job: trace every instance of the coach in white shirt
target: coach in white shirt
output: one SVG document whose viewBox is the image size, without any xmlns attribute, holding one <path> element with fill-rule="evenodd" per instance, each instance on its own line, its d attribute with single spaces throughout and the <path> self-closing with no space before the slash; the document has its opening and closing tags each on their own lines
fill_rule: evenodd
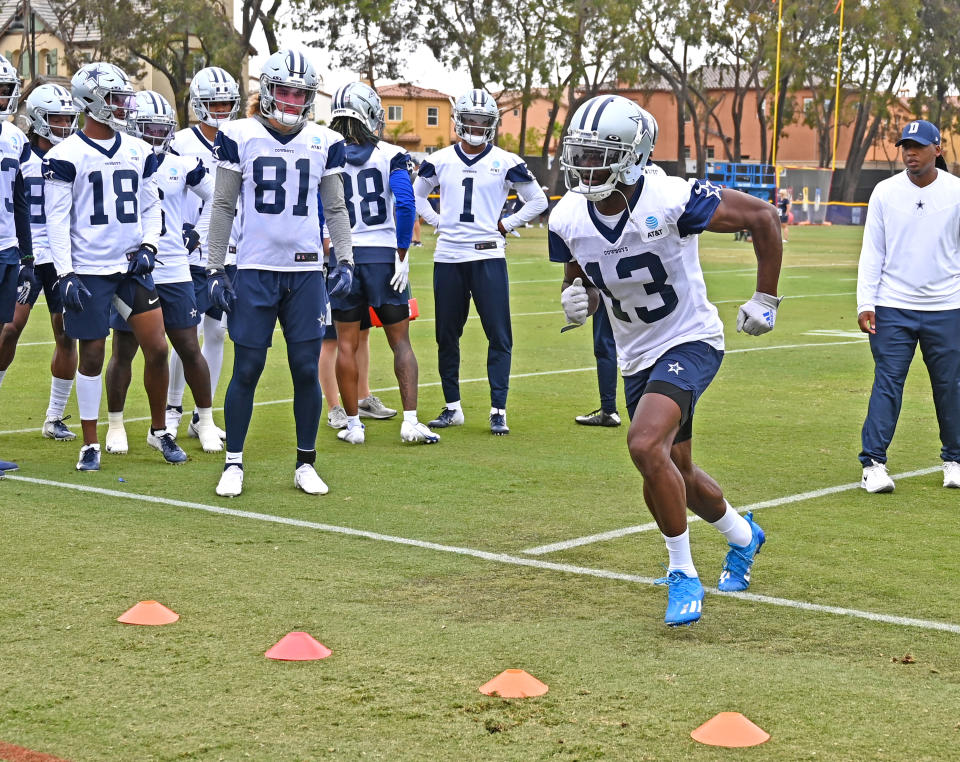
<svg viewBox="0 0 960 762">
<path fill-rule="evenodd" d="M 907 170 L 877 184 L 870 198 L 859 265 L 857 293 L 859 327 L 868 334 L 875 363 L 875 378 L 862 435 L 862 487 L 869 492 L 892 492 L 895 486 L 886 469 L 887 453 L 901 408 L 903 386 L 918 343 L 930 377 L 940 432 L 944 487 L 960 488 L 960 180 L 934 166 L 942 148 L 939 129 L 929 121 L 917 120 L 906 125 L 897 143 Z"/>
</svg>

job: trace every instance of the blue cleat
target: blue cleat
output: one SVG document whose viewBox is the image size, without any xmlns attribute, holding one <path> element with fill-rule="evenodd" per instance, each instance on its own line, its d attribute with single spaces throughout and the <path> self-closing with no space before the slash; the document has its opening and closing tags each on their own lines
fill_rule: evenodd
<svg viewBox="0 0 960 762">
<path fill-rule="evenodd" d="M 7 471 L 15 471 L 19 469 L 18 464 L 10 461 L 0 460 L 0 474 Z"/>
<path fill-rule="evenodd" d="M 70 430 L 64 421 L 71 416 L 66 416 L 63 418 L 50 418 L 46 419 L 42 427 L 42 437 L 52 439 L 58 441 L 71 441 L 76 439 L 76 434 Z"/>
<path fill-rule="evenodd" d="M 701 619 L 704 590 L 698 577 L 688 577 L 684 572 L 677 570 L 668 571 L 667 576 L 656 580 L 655 585 L 668 585 L 668 603 L 665 618 L 665 623 L 670 626 L 689 625 Z"/>
<path fill-rule="evenodd" d="M 427 426 L 432 429 L 441 428 L 447 428 L 453 426 L 459 426 L 463 425 L 465 420 L 462 410 L 455 410 L 444 407 L 438 417 L 428 422 Z"/>
<path fill-rule="evenodd" d="M 81 448 L 79 461 L 76 466 L 77 471 L 100 471 L 100 449 L 98 444 L 92 444 L 90 445 L 85 445 Z"/>
<path fill-rule="evenodd" d="M 752 534 L 750 543 L 745 546 L 740 546 L 729 544 L 730 549 L 725 559 L 717 587 L 721 591 L 726 592 L 743 591 L 749 587 L 750 579 L 750 571 L 756 556 L 765 542 L 765 533 L 752 519 L 752 512 L 746 514 L 745 518 L 750 525 Z"/>
<path fill-rule="evenodd" d="M 186 462 L 188 458 L 185 452 L 176 443 L 175 439 L 169 432 L 163 431 L 163 433 L 157 433 L 149 432 L 147 436 L 147 444 L 160 452 L 167 463 L 176 465 Z"/>
<path fill-rule="evenodd" d="M 494 413 L 490 415 L 490 425 L 491 433 L 497 436 L 503 436 L 509 434 L 510 430 L 506 423 L 505 415 L 500 413 Z"/>
</svg>

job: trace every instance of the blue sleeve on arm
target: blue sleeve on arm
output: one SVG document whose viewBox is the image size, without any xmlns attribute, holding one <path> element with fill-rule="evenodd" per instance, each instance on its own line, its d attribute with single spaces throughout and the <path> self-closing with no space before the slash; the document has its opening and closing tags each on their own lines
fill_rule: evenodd
<svg viewBox="0 0 960 762">
<path fill-rule="evenodd" d="M 427 179 L 435 177 L 436 173 L 436 167 L 429 162 L 423 161 L 420 166 L 418 173 L 418 176 Z"/>
<path fill-rule="evenodd" d="M 143 179 L 147 179 L 153 175 L 159 168 L 160 164 L 157 155 L 152 152 L 147 157 L 144 165 L 143 174 Z"/>
<path fill-rule="evenodd" d="M 200 159 L 197 159 L 197 166 L 186 175 L 186 181 L 189 186 L 195 187 L 201 183 L 207 172 L 207 171 Z"/>
<path fill-rule="evenodd" d="M 521 163 L 510 168 L 507 173 L 506 177 L 509 182 L 516 184 L 520 184 L 528 182 L 532 182 L 534 178 L 527 167 L 525 163 Z"/>
<path fill-rule="evenodd" d="M 549 259 L 551 262 L 562 263 L 571 262 L 573 258 L 569 248 L 566 243 L 560 235 L 551 230 L 548 233 L 548 243 Z"/>
<path fill-rule="evenodd" d="M 692 186 L 689 198 L 683 212 L 677 222 L 678 232 L 682 237 L 703 232 L 709 224 L 721 200 L 721 188 L 704 180 L 695 180 Z"/>
<path fill-rule="evenodd" d="M 29 142 L 25 143 L 25 144 L 21 153 L 20 160 L 21 165 L 26 163 L 28 161 L 31 154 L 31 144 Z"/>
<path fill-rule="evenodd" d="M 334 143 L 329 147 L 327 157 L 326 169 L 333 169 L 345 167 L 345 144 L 343 139 Z"/>
<path fill-rule="evenodd" d="M 43 176 L 45 180 L 49 180 L 60 181 L 72 184 L 76 178 L 76 168 L 70 161 L 52 158 L 43 160 Z"/>
<path fill-rule="evenodd" d="M 29 202 L 26 194 L 24 181 L 22 173 L 18 171 L 14 183 L 13 194 L 15 226 L 18 243 L 18 249 L 21 260 L 33 257 Z"/>
<path fill-rule="evenodd" d="M 402 168 L 392 170 L 389 179 L 390 189 L 395 198 L 395 209 L 397 233 L 397 248 L 409 248 L 412 238 L 416 214 L 416 207 L 412 184 L 405 163 Z"/>
<path fill-rule="evenodd" d="M 232 139 L 225 135 L 222 130 L 216 135 L 213 152 L 215 157 L 219 161 L 236 164 L 240 164 L 239 149 L 238 144 Z"/>
<path fill-rule="evenodd" d="M 318 189 L 317 195 L 318 213 L 319 223 L 321 230 L 325 224 L 325 218 L 321 196 Z"/>
</svg>

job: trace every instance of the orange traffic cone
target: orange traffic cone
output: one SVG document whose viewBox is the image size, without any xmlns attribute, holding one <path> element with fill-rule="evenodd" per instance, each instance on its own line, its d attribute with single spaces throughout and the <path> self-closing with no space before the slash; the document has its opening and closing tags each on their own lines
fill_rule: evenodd
<svg viewBox="0 0 960 762">
<path fill-rule="evenodd" d="M 169 624 L 175 622 L 179 619 L 179 614 L 154 600 L 139 602 L 117 618 L 118 622 L 137 625 L 149 625 L 153 626 Z"/>
<path fill-rule="evenodd" d="M 325 659 L 333 652 L 306 632 L 290 632 L 264 654 L 267 658 L 276 660 L 301 661 Z"/>
<path fill-rule="evenodd" d="M 480 687 L 479 691 L 487 695 L 495 695 L 504 698 L 523 698 L 544 695 L 548 690 L 548 686 L 523 670 L 519 669 L 508 669 Z"/>
<path fill-rule="evenodd" d="M 698 742 L 709 745 L 725 747 L 747 747 L 761 744 L 769 740 L 770 735 L 739 712 L 721 712 L 690 733 L 691 737 Z"/>
</svg>

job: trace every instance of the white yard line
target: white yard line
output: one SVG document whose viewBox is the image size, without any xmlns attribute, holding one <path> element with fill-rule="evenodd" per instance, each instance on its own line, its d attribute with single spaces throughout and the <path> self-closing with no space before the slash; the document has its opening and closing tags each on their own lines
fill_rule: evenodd
<svg viewBox="0 0 960 762">
<path fill-rule="evenodd" d="M 121 491 L 14 475 L 9 475 L 7 480 L 72 490 L 116 498 L 192 509 L 234 518 L 253 520 L 362 538 L 475 558 L 492 562 L 586 576 L 651 585 L 655 582 L 654 578 L 622 573 L 610 570 L 556 563 L 463 547 L 454 546 L 378 533 L 369 531 L 211 505 L 147 495 L 140 495 Z M 911 618 L 748 593 L 722 593 L 712 588 L 705 588 L 708 593 L 760 603 L 812 612 L 859 618 L 883 623 L 929 630 L 937 630 L 960 634 L 960 624 Z"/>
<path fill-rule="evenodd" d="M 842 345 L 846 344 L 863 343 L 868 340 L 864 339 L 854 341 L 817 342 L 797 344 L 765 346 L 726 350 L 724 354 L 734 354 L 758 351 Z M 510 376 L 510 380 L 530 377 L 565 374 L 591 371 L 595 372 L 595 366 L 588 367 L 514 374 Z M 39 431 L 39 425 L 20 429 L 0 431 L 0 436 L 13 434 L 34 433 Z M 262 406 L 291 403 L 292 399 L 284 399 L 256 402 L 253 406 Z M 485 377 L 460 379 L 460 384 L 467 383 L 484 382 L 489 380 Z M 389 386 L 370 390 L 375 393 L 399 390 L 397 386 Z M 433 387 L 440 386 L 440 381 L 419 383 L 419 388 Z M 137 417 L 135 418 L 125 418 L 125 423 L 149 420 L 149 417 Z M 68 426 L 71 428 L 79 428 L 79 423 Z M 214 411 L 221 411 L 223 407 L 215 407 Z M 99 425 L 106 425 L 105 421 Z"/>
<path fill-rule="evenodd" d="M 658 529 L 657 523 L 652 521 L 644 524 L 627 527 L 527 549 L 520 552 L 529 555 L 542 555 L 600 542 L 617 539 L 634 534 Z M 759 502 L 735 508 L 740 514 L 764 508 L 775 507 L 817 498 L 832 494 L 853 490 L 860 487 L 860 481 L 824 488 Z M 941 470 L 941 466 L 894 474 L 891 478 L 900 479 L 929 474 Z M 688 524 L 702 520 L 697 515 L 689 515 Z"/>
</svg>

